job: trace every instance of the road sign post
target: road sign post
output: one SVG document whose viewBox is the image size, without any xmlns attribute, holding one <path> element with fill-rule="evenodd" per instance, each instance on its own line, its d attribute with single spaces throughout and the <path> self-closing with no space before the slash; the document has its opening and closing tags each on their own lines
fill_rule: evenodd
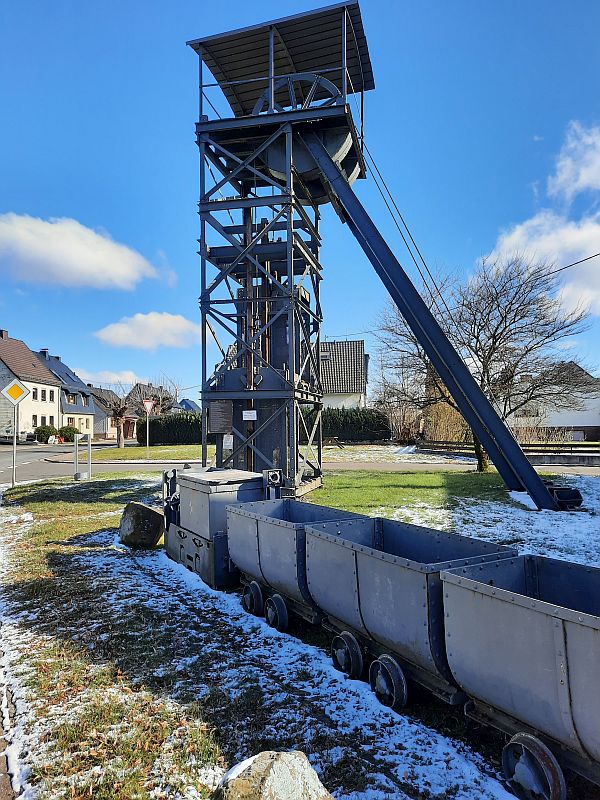
<svg viewBox="0 0 600 800">
<path fill-rule="evenodd" d="M 143 404 L 146 411 L 146 450 L 147 460 L 150 460 L 149 449 L 149 415 L 152 410 L 154 405 L 154 401 L 150 399 L 144 399 Z"/>
<path fill-rule="evenodd" d="M 26 386 L 17 379 L 14 379 L 2 389 L 0 393 L 13 405 L 13 428 L 12 469 L 12 487 L 16 486 L 17 439 L 18 435 L 18 404 L 29 395 L 30 391 Z"/>
<path fill-rule="evenodd" d="M 81 480 L 81 474 L 79 470 L 79 441 L 81 438 L 81 434 L 75 434 L 74 437 L 74 480 Z"/>
</svg>

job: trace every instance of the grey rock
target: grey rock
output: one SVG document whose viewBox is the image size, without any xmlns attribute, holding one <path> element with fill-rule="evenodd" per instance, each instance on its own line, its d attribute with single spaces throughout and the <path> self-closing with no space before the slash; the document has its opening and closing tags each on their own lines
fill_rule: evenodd
<svg viewBox="0 0 600 800">
<path fill-rule="evenodd" d="M 132 547 L 149 548 L 155 547 L 164 533 L 164 516 L 161 510 L 154 509 L 142 503 L 133 501 L 127 504 L 123 512 L 119 530 L 119 538 L 122 543 Z"/>
<path fill-rule="evenodd" d="M 331 794 L 325 789 L 304 753 L 298 751 L 290 752 L 265 751 L 235 766 L 225 774 L 213 796 L 214 800 L 333 800 Z"/>
</svg>

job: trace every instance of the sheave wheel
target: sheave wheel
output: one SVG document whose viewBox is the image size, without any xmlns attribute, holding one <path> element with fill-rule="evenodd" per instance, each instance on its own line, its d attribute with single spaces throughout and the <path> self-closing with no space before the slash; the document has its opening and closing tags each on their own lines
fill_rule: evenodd
<svg viewBox="0 0 600 800">
<path fill-rule="evenodd" d="M 265 600 L 265 617 L 268 624 L 277 630 L 282 631 L 287 630 L 289 618 L 287 608 L 284 600 L 279 594 L 275 594 Z"/>
<path fill-rule="evenodd" d="M 396 710 L 402 709 L 407 704 L 408 692 L 407 682 L 401 667 L 392 656 L 384 654 L 371 663 L 369 671 L 369 681 L 371 688 L 381 703 Z"/>
<path fill-rule="evenodd" d="M 502 754 L 502 764 L 505 777 L 511 790 L 522 800 L 566 800 L 567 792 L 563 773 L 555 757 L 548 747 L 533 735 L 525 733 L 517 733 L 504 748 Z"/>
<path fill-rule="evenodd" d="M 332 659 L 335 668 L 343 672 L 352 678 L 360 678 L 363 671 L 363 658 L 360 646 L 352 633 L 345 631 L 340 634 L 335 636 L 332 641 L 331 650 Z"/>
<path fill-rule="evenodd" d="M 247 612 L 257 616 L 262 616 L 264 609 L 264 602 L 261 588 L 256 581 L 253 581 L 244 587 L 242 598 L 242 605 Z"/>
</svg>

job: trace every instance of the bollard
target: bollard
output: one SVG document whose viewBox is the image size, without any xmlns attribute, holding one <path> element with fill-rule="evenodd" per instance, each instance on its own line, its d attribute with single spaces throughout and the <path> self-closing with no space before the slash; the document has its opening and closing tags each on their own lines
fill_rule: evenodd
<svg viewBox="0 0 600 800">
<path fill-rule="evenodd" d="M 88 471 L 88 476 L 87 474 L 88 479 L 92 479 L 92 435 L 91 433 L 87 435 L 87 449 Z"/>
<path fill-rule="evenodd" d="M 74 435 L 74 480 L 78 481 L 84 479 L 88 478 L 88 473 L 83 473 L 79 471 L 79 441 L 83 438 L 83 434 L 78 433 Z"/>
</svg>

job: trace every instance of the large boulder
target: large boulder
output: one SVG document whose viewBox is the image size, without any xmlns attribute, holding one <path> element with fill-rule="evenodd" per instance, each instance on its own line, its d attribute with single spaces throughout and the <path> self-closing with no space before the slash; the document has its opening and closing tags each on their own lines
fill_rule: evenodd
<svg viewBox="0 0 600 800">
<path fill-rule="evenodd" d="M 304 753 L 300 752 L 283 752 L 265 751 L 235 766 L 224 775 L 213 795 L 214 800 L 333 800 L 331 794 L 325 789 Z"/>
<path fill-rule="evenodd" d="M 144 548 L 151 548 L 157 545 L 164 533 L 164 516 L 162 511 L 150 507 L 142 503 L 133 501 L 128 503 L 123 512 L 120 524 L 119 533 L 120 541 L 128 546 Z"/>
</svg>

